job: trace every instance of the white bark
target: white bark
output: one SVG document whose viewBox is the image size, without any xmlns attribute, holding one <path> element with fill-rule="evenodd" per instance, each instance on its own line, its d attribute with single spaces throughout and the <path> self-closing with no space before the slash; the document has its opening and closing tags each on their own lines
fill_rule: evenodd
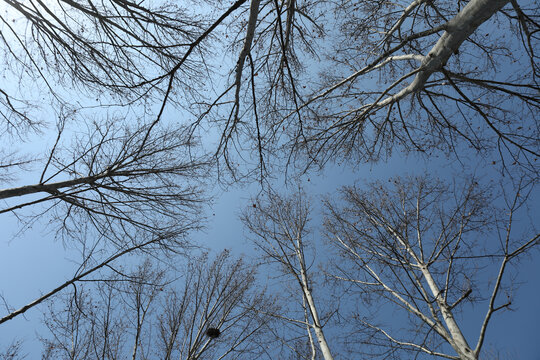
<svg viewBox="0 0 540 360">
<path fill-rule="evenodd" d="M 372 217 L 371 220 L 379 225 L 387 228 L 389 232 L 393 235 L 399 244 L 403 246 L 416 263 L 413 265 L 419 269 L 428 285 L 432 295 L 435 299 L 451 337 L 447 339 L 458 354 L 462 360 L 477 360 L 476 352 L 470 347 L 457 323 L 454 318 L 450 307 L 446 302 L 442 292 L 439 288 L 428 267 L 424 262 L 411 247 L 408 242 L 404 239 L 389 225 L 380 222 L 376 219 Z"/>
<path fill-rule="evenodd" d="M 308 281 L 301 241 L 298 236 L 296 243 L 296 253 L 300 266 L 300 277 L 302 289 L 313 320 L 312 328 L 313 328 L 321 351 L 325 360 L 333 360 L 329 346 L 324 335 L 318 312 L 312 294 Z"/>
<path fill-rule="evenodd" d="M 442 337 L 448 341 L 452 339 L 444 327 L 437 319 L 433 320 L 423 313 L 414 305 L 408 301 L 386 283 L 382 279 L 377 272 L 372 269 L 368 264 L 363 264 L 364 268 L 368 271 L 375 281 L 373 284 L 381 286 L 383 289 L 389 293 L 412 313 L 418 317 L 432 328 Z M 335 236 L 338 242 L 361 261 L 363 261 L 362 257 L 357 252 L 338 236 Z"/>
<path fill-rule="evenodd" d="M 321 351 L 325 360 L 333 360 L 333 356 L 331 354 L 330 348 L 327 341 L 325 337 L 315 303 L 311 291 L 307 287 L 305 283 L 302 284 L 308 307 L 312 316 L 313 322 L 312 326 L 314 330 Z M 304 271 L 302 277 L 305 278 Z"/>
<path fill-rule="evenodd" d="M 446 30 L 424 59 L 420 67 L 416 71 L 416 75 L 413 81 L 407 86 L 394 95 L 374 103 L 372 107 L 380 108 L 402 99 L 409 95 L 422 89 L 432 74 L 440 69 L 446 64 L 450 57 L 461 45 L 476 29 L 509 2 L 508 0 L 472 0 L 453 18 L 444 26 Z"/>
<path fill-rule="evenodd" d="M 454 318 L 450 308 L 445 302 L 441 292 L 431 274 L 427 266 L 421 266 L 421 271 L 435 299 L 443 317 L 445 323 L 452 337 L 452 342 L 451 344 L 454 349 L 459 355 L 462 360 L 476 360 L 476 355 L 467 342 L 460 328 Z"/>
<path fill-rule="evenodd" d="M 416 60 L 423 59 L 420 67 L 403 76 L 383 93 L 381 97 L 374 102 L 363 106 L 365 109 L 359 117 L 363 116 L 373 109 L 379 109 L 404 98 L 409 95 L 422 89 L 432 74 L 440 69 L 446 64 L 450 57 L 462 44 L 465 40 L 475 32 L 478 27 L 506 5 L 510 0 L 471 0 L 459 13 L 440 28 L 435 28 L 426 32 L 422 36 L 444 29 L 445 31 L 426 56 L 416 55 L 413 59 L 411 55 L 405 55 L 391 56 L 391 54 L 403 47 L 403 42 L 384 54 L 375 61 L 306 102 L 302 107 L 306 106 L 313 102 L 326 96 L 338 88 L 362 75 L 370 72 L 393 60 L 398 60 L 402 57 Z M 384 97 L 387 92 L 411 75 L 415 75 L 413 81 L 394 95 Z M 405 10 L 405 14 L 419 5 L 422 1 L 415 1 Z M 390 30 L 391 34 L 395 29 Z"/>
<path fill-rule="evenodd" d="M 444 66 L 450 57 L 461 45 L 467 38 L 473 34 L 476 29 L 509 2 L 508 0 L 472 0 L 453 18 L 446 24 L 446 30 L 430 51 L 422 63 L 421 70 L 410 85 L 401 91 L 409 93 L 421 90 L 432 73 Z"/>
</svg>

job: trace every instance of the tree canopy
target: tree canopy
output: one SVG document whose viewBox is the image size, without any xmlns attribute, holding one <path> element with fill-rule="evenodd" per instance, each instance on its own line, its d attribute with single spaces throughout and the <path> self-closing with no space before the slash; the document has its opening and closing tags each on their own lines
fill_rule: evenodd
<svg viewBox="0 0 540 360">
<path fill-rule="evenodd" d="M 480 359 L 488 323 L 493 313 L 509 307 L 497 297 L 506 285 L 507 264 L 523 254 L 533 254 L 538 241 L 537 222 L 524 211 L 534 203 L 539 172 L 540 136 L 539 63 L 540 11 L 536 1 L 499 0 L 441 1 L 258 0 L 216 1 L 44 0 L 5 0 L 0 3 L 0 52 L 2 59 L 0 93 L 0 215 L 26 230 L 36 225 L 78 253 L 76 272 L 24 305 L 12 305 L 7 294 L 1 294 L 6 310 L 0 313 L 0 325 L 46 302 L 53 311 L 44 318 L 54 338 L 43 337 L 47 355 L 73 358 L 125 356 L 125 340 L 117 330 L 127 325 L 133 336 L 131 358 L 186 356 L 186 358 L 276 356 L 270 348 L 294 358 L 330 358 L 342 344 L 328 328 L 342 321 L 364 347 L 350 351 L 386 358 L 408 354 L 465 359 Z M 270 296 L 256 270 L 223 252 L 213 263 L 206 254 L 194 262 L 187 261 L 200 248 L 190 237 L 205 226 L 205 211 L 218 187 L 232 188 L 242 183 L 258 182 L 260 192 L 242 217 L 246 231 L 262 252 L 253 259 L 260 269 L 279 264 L 292 285 L 287 293 L 300 295 L 295 307 L 270 306 Z M 368 163 L 379 166 L 395 156 L 405 160 L 409 155 L 429 164 L 430 172 L 438 173 L 448 164 L 460 164 L 463 180 L 420 176 L 392 178 L 394 187 L 370 182 L 343 188 L 335 201 L 324 201 L 324 236 L 314 231 L 315 242 L 304 241 L 311 209 L 302 188 L 291 198 L 276 189 L 284 183 L 295 188 L 297 179 L 332 166 L 355 167 Z M 340 291 L 344 300 L 368 304 L 376 297 L 408 311 L 416 335 L 400 341 L 365 313 L 342 318 L 353 310 L 321 305 L 333 291 Z M 487 312 L 473 344 L 453 316 L 464 303 L 487 305 Z M 319 250 L 339 253 L 340 264 L 312 255 L 323 271 L 314 271 L 305 257 Z M 227 303 L 214 303 L 201 292 L 211 282 L 227 282 L 218 293 Z M 159 327 L 163 346 L 157 353 L 147 345 L 156 338 L 142 335 L 148 324 Z M 473 281 L 476 267 L 499 271 L 493 288 L 483 276 Z M 213 305 L 224 311 L 219 324 L 207 323 Z M 202 337 L 213 326 L 221 333 L 213 341 Z M 110 316 L 137 313 L 136 322 Z M 499 238 L 497 247 L 482 238 L 482 233 Z M 515 236 L 510 228 L 518 221 L 523 236 Z M 187 322 L 180 316 L 187 313 L 204 320 Z M 1 357 L 21 350 L 17 341 Z M 312 287 L 325 283 L 325 295 L 314 292 Z M 84 333 L 68 350 L 66 340 Z M 229 323 L 242 327 L 225 332 L 222 326 Z M 272 334 L 271 339 L 260 338 L 260 330 Z M 226 269 L 207 273 L 204 266 Z M 290 333 L 279 327 L 288 320 Z M 475 174 L 490 166 L 489 174 Z M 55 314 L 61 303 L 67 309 Z"/>
</svg>

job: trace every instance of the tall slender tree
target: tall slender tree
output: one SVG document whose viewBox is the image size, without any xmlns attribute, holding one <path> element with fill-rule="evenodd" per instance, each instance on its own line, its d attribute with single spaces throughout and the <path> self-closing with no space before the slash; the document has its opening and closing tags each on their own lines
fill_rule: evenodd
<svg viewBox="0 0 540 360">
<path fill-rule="evenodd" d="M 234 258 L 226 251 L 212 258 L 206 254 L 192 259 L 184 269 L 178 268 L 183 274 L 179 279 L 172 281 L 170 271 L 160 270 L 148 260 L 125 276 L 119 276 L 120 271 L 105 281 L 76 287 L 77 292 L 62 295 L 50 303 L 50 310 L 45 315 L 45 322 L 50 332 L 41 336 L 44 347 L 44 359 L 64 358 L 69 359 L 116 359 L 120 358 L 139 359 L 157 358 L 162 359 L 250 359 L 262 357 L 268 344 L 263 335 L 271 318 L 261 313 L 261 309 L 270 310 L 273 306 L 266 301 L 261 290 L 256 284 L 254 268 Z M 219 330 L 219 336 L 209 336 L 209 329 Z"/>
<path fill-rule="evenodd" d="M 528 196 L 530 184 L 521 183 L 514 196 L 506 199 L 506 207 L 498 208 L 492 205 L 495 200 L 474 181 L 453 187 L 449 184 L 425 177 L 404 179 L 396 178 L 392 184 L 373 183 L 364 189 L 349 187 L 342 190 L 343 203 L 327 202 L 328 215 L 326 227 L 330 241 L 339 251 L 339 260 L 335 261 L 331 277 L 347 284 L 349 294 L 361 294 L 365 304 L 384 304 L 383 311 L 401 310 L 411 326 L 402 332 L 394 324 L 378 325 L 384 319 L 370 318 L 368 310 L 361 313 L 353 311 L 348 316 L 354 324 L 359 342 L 367 339 L 368 349 L 387 355 L 406 356 L 407 352 L 442 358 L 467 360 L 481 358 L 487 330 L 494 314 L 508 308 L 512 303 L 512 279 L 508 269 L 516 258 L 540 243 L 540 235 L 536 229 L 523 233 L 523 229 L 514 230 L 514 218 Z M 485 315 L 478 323 L 474 337 L 468 337 L 462 315 L 474 307 L 475 312 L 482 308 Z"/>
<path fill-rule="evenodd" d="M 255 243 L 269 262 L 279 266 L 287 279 L 292 282 L 293 294 L 300 294 L 298 301 L 302 306 L 304 314 L 304 319 L 294 319 L 277 316 L 286 322 L 290 322 L 296 325 L 304 325 L 312 352 L 311 358 L 315 359 L 318 349 L 325 360 L 332 360 L 333 358 L 330 345 L 325 335 L 323 313 L 313 294 L 315 283 L 313 279 L 314 275 L 310 264 L 313 260 L 306 257 L 310 246 L 307 242 L 309 214 L 310 210 L 305 194 L 301 192 L 288 198 L 272 193 L 268 193 L 266 198 L 257 200 L 242 217 L 243 222 L 251 234 Z"/>
</svg>

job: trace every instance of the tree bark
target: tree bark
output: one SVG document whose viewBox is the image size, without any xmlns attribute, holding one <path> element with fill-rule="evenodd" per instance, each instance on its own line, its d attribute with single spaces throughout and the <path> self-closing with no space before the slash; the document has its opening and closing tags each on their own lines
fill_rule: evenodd
<svg viewBox="0 0 540 360">
<path fill-rule="evenodd" d="M 379 103 L 378 106 L 384 106 L 422 89 L 431 75 L 443 67 L 454 52 L 459 49 L 463 42 L 476 31 L 479 26 L 504 7 L 510 0 L 471 0 L 460 12 L 445 25 L 446 30 L 424 59 L 414 80 L 406 87 L 393 96 L 387 98 Z"/>
<path fill-rule="evenodd" d="M 325 360 L 333 360 L 333 356 L 331 354 L 330 348 L 326 340 L 315 303 L 309 286 L 308 281 L 303 253 L 302 249 L 302 245 L 299 239 L 297 239 L 296 250 L 296 254 L 298 258 L 300 264 L 301 280 L 302 284 L 301 284 L 304 295 L 307 301 L 308 307 L 311 313 L 313 322 L 313 327 L 321 351 Z"/>
</svg>

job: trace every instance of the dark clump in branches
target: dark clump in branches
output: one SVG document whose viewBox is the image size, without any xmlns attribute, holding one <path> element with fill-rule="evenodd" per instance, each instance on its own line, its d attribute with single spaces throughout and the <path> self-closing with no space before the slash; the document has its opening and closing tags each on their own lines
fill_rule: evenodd
<svg viewBox="0 0 540 360">
<path fill-rule="evenodd" d="M 211 327 L 206 330 L 206 335 L 211 338 L 214 339 L 219 337 L 221 333 L 219 329 Z"/>
<path fill-rule="evenodd" d="M 101 282 L 87 282 L 74 288 L 74 292 L 64 294 L 49 302 L 49 310 L 44 313 L 44 322 L 49 332 L 40 339 L 44 346 L 43 359 L 96 359 L 107 353 L 107 358 L 138 359 L 151 352 L 158 359 L 170 360 L 211 359 L 227 358 L 232 351 L 237 359 L 261 359 L 261 350 L 268 346 L 263 341 L 266 327 L 271 318 L 262 312 L 273 307 L 266 299 L 263 289 L 257 286 L 254 275 L 254 267 L 232 257 L 226 250 L 211 258 L 206 254 L 194 257 L 189 264 L 167 266 L 166 270 L 160 268 L 160 262 L 148 260 L 131 270 L 118 267 Z M 175 270 L 185 274 L 176 279 Z M 212 341 L 219 336 L 221 341 Z"/>
</svg>

